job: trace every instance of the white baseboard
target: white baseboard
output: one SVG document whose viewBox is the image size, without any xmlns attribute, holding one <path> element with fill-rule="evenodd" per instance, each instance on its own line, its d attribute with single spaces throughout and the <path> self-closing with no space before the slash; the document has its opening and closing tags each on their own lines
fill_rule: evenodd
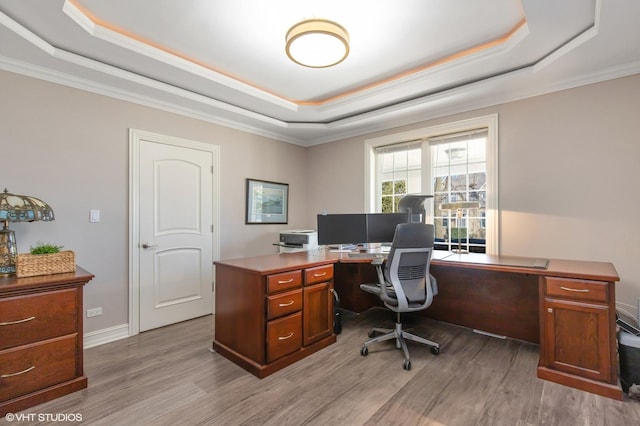
<svg viewBox="0 0 640 426">
<path fill-rule="evenodd" d="M 84 335 L 84 349 L 86 349 L 108 343 L 129 337 L 129 325 L 127 324 L 120 325 L 104 329 L 86 333 Z"/>
</svg>

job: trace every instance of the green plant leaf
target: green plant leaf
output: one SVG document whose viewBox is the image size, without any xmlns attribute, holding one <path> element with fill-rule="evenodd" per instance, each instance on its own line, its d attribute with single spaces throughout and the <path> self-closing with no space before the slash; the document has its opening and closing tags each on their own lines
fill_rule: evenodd
<svg viewBox="0 0 640 426">
<path fill-rule="evenodd" d="M 43 254 L 48 254 L 57 253 L 64 247 L 53 244 L 47 243 L 37 242 L 35 246 L 30 246 L 30 253 L 34 255 Z"/>
</svg>

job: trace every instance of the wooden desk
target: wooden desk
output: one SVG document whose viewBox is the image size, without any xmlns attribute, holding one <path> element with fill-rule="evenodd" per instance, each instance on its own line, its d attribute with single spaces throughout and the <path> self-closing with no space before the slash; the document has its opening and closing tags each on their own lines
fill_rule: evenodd
<svg viewBox="0 0 640 426">
<path fill-rule="evenodd" d="M 83 370 L 83 287 L 94 276 L 78 266 L 76 272 L 23 278 L 18 278 L 14 275 L 0 277 L 0 417 L 9 412 L 16 412 L 87 387 L 87 379 Z"/>
<path fill-rule="evenodd" d="M 615 282 L 620 280 L 612 263 L 549 259 L 547 269 L 521 266 L 535 264 L 534 259 L 469 253 L 460 255 L 437 252 L 432 260 L 431 273 L 437 278 L 439 291 L 431 306 L 419 314 L 435 319 L 499 335 L 540 344 L 540 356 L 538 377 L 615 399 L 622 399 L 622 392 L 618 379 L 615 318 Z M 360 312 L 380 303 L 379 299 L 359 290 L 359 283 L 378 281 L 369 259 L 350 258 L 343 254 L 336 266 L 335 288 L 344 309 Z"/>
<path fill-rule="evenodd" d="M 619 278 L 612 263 L 550 259 L 546 268 L 534 267 L 536 259 L 478 254 L 453 255 L 447 252 L 435 252 L 430 271 L 438 281 L 439 292 L 431 306 L 420 314 L 435 319 L 498 335 L 540 344 L 540 359 L 537 372 L 538 377 L 615 399 L 623 399 L 618 379 L 615 322 L 615 283 Z M 349 258 L 348 254 L 315 251 L 248 258 L 216 262 L 216 307 L 214 349 L 259 377 L 264 377 L 334 342 L 336 338 L 331 329 L 333 298 L 330 293 L 334 287 L 340 299 L 340 307 L 357 313 L 381 304 L 378 298 L 360 290 L 359 283 L 378 281 L 370 258 Z M 279 347 L 275 338 L 291 335 L 300 335 L 301 342 L 284 349 Z M 272 304 L 286 299 L 284 305 L 295 299 L 292 310 L 273 314 Z M 321 278 L 316 282 L 310 275 L 316 268 L 331 271 L 331 278 Z M 285 319 L 292 321 L 286 332 L 272 333 L 274 326 Z M 278 289 L 271 284 L 289 279 L 292 286 Z M 320 336 L 307 340 L 306 334 Z"/>
</svg>

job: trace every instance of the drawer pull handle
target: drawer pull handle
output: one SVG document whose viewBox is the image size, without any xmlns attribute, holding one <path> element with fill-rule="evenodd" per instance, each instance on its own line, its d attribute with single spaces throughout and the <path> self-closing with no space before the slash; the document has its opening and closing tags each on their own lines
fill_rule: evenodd
<svg viewBox="0 0 640 426">
<path fill-rule="evenodd" d="M 32 366 L 20 372 L 5 374 L 0 375 L 0 379 L 5 378 L 7 378 L 24 374 L 36 368 L 34 367 L 36 366 Z"/>
<path fill-rule="evenodd" d="M 294 333 L 292 332 L 290 333 L 286 336 L 282 337 L 278 337 L 278 340 L 286 340 L 292 337 L 293 337 Z"/>
<path fill-rule="evenodd" d="M 292 299 L 290 302 L 286 303 L 281 303 L 280 302 L 279 307 L 284 307 L 291 306 L 294 302 Z"/>
<path fill-rule="evenodd" d="M 291 278 L 287 280 L 280 280 L 279 279 L 278 284 L 285 284 L 293 282 L 294 280 L 295 279 Z"/>
<path fill-rule="evenodd" d="M 314 273 L 314 277 L 321 277 L 326 275 L 327 273 L 328 272 L 324 272 L 322 273 Z"/>
<path fill-rule="evenodd" d="M 587 293 L 591 290 L 587 289 L 575 289 L 562 286 L 560 288 L 563 290 L 567 291 L 585 293 Z"/>
<path fill-rule="evenodd" d="M 15 321 L 5 322 L 0 323 L 0 326 L 14 325 L 15 324 L 24 323 L 35 319 L 36 318 L 35 316 L 31 316 L 31 317 Z"/>
</svg>

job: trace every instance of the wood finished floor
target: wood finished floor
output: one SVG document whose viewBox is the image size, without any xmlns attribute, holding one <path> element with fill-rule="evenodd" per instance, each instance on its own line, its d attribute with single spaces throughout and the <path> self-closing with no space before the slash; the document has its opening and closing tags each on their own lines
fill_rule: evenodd
<svg viewBox="0 0 640 426">
<path fill-rule="evenodd" d="M 541 380 L 536 377 L 539 346 L 474 334 L 470 330 L 421 318 L 408 319 L 415 332 L 441 344 L 441 354 L 436 357 L 425 347 L 409 343 L 413 369 L 406 371 L 402 369 L 403 357 L 390 341 L 372 346 L 366 358 L 358 353 L 371 326 L 393 326 L 393 317 L 384 309 L 374 309 L 359 315 L 343 313 L 343 331 L 337 343 L 261 381 L 219 355 L 210 351 L 213 333 L 213 318 L 209 316 L 147 332 L 130 338 L 86 350 L 84 356 L 89 385 L 87 389 L 29 409 L 23 413 L 81 413 L 83 418 L 82 424 L 103 425 L 444 425 L 640 425 L 640 401 L 616 401 Z M 13 422 L 20 425 L 38 423 Z"/>
</svg>

